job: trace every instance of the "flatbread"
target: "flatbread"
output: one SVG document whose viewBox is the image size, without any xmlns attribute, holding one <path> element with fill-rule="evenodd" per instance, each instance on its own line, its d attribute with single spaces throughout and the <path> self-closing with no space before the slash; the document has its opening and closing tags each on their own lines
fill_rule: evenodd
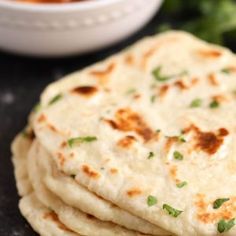
<svg viewBox="0 0 236 236">
<path fill-rule="evenodd" d="M 58 169 L 68 175 L 76 175 L 76 181 L 98 195 L 123 209 L 173 233 L 179 235 L 218 235 L 217 226 L 222 219 L 228 221 L 236 216 L 235 202 L 236 196 L 235 186 L 236 182 L 236 152 L 235 148 L 236 136 L 235 130 L 236 104 L 235 95 L 233 91 L 236 87 L 235 68 L 236 57 L 229 50 L 206 43 L 184 32 L 168 32 L 163 34 L 145 39 L 127 50 L 106 60 L 51 85 L 46 89 L 41 98 L 42 108 L 34 119 L 33 126 L 38 141 L 53 157 Z M 213 209 L 213 202 L 220 198 L 231 198 L 218 209 Z M 150 196 L 157 199 L 156 203 L 150 207 L 147 200 Z M 224 235 L 236 235 L 236 227 L 232 227 Z M 72 138 L 79 138 L 75 143 Z M 186 183 L 182 188 L 177 186 Z"/>
<path fill-rule="evenodd" d="M 12 144 L 12 151 L 13 155 L 12 160 L 14 167 L 14 174 L 15 176 L 18 193 L 21 197 L 28 194 L 32 191 L 32 187 L 28 177 L 28 174 L 26 166 L 27 166 L 27 162 L 26 158 L 27 154 L 32 142 L 30 139 L 26 138 L 21 134 L 19 134 L 14 140 Z"/>
<path fill-rule="evenodd" d="M 37 156 L 34 154 L 37 153 L 39 147 L 38 147 L 36 142 L 34 142 L 29 152 L 28 159 L 28 169 L 29 177 L 33 186 L 36 195 L 39 200 L 45 205 L 49 208 L 53 210 L 58 216 L 59 220 L 69 228 L 78 233 L 82 235 L 91 235 L 98 236 L 102 235 L 107 236 L 119 235 L 124 236 L 138 236 L 144 235 L 135 232 L 130 231 L 126 229 L 112 223 L 100 221 L 92 216 L 85 214 L 78 209 L 76 209 L 65 204 L 49 191 L 44 185 L 42 181 L 43 176 L 45 171 L 37 162 Z"/>
<path fill-rule="evenodd" d="M 15 161 L 15 168 L 22 171 L 18 172 L 25 174 L 16 174 L 16 180 L 20 188 L 26 189 L 26 186 L 30 186 L 30 190 L 21 198 L 19 205 L 22 214 L 32 226 L 36 232 L 43 236 L 54 235 L 80 235 L 75 233 L 66 226 L 67 225 L 75 229 L 75 231 L 82 231 L 83 234 L 88 235 L 100 235 L 101 233 L 104 235 L 140 235 L 142 234 L 132 232 L 110 223 L 103 223 L 90 215 L 86 215 L 68 206 L 67 206 L 51 194 L 43 185 L 40 179 L 44 173 L 44 169 L 40 170 L 36 162 L 37 160 L 37 155 L 31 154 L 37 147 L 34 143 L 29 154 L 29 160 L 27 164 L 27 157 L 32 141 L 26 138 L 21 134 L 17 136 L 14 142 L 13 149 L 16 156 L 14 157 Z M 39 201 L 34 192 L 31 183 L 32 183 L 36 190 L 36 195 L 38 195 L 41 201 Z M 66 225 L 65 225 L 62 221 L 66 221 Z M 60 214 L 55 213 L 54 209 Z M 41 204 L 42 200 L 45 205 Z M 31 177 L 31 181 L 29 180 L 29 176 Z M 28 164 L 28 171 L 27 172 L 27 166 Z M 24 166 L 25 168 L 19 168 Z"/>
<path fill-rule="evenodd" d="M 22 214 L 27 220 L 36 232 L 37 232 L 42 236 L 79 236 L 78 234 L 74 233 L 66 228 L 58 219 L 56 214 L 42 204 L 41 203 L 36 197 L 34 193 L 25 196 L 21 198 L 19 205 L 20 210 Z"/>
<path fill-rule="evenodd" d="M 43 236 L 80 236 L 67 228 L 66 228 L 64 224 L 60 222 L 57 215 L 50 209 L 45 206 L 39 201 L 35 195 L 30 181 L 28 176 L 27 167 L 27 159 L 26 157 L 31 146 L 32 140 L 26 137 L 21 133 L 15 138 L 12 147 L 12 151 L 14 155 L 12 159 L 13 160 L 15 177 L 17 185 L 17 189 L 20 196 L 22 196 L 19 203 L 19 208 L 22 214 L 30 224 L 36 232 Z"/>
<path fill-rule="evenodd" d="M 33 155 L 37 155 L 38 162 L 43 166 L 45 171 L 44 182 L 48 189 L 54 193 L 58 197 L 68 205 L 72 206 L 81 210 L 86 213 L 94 216 L 99 219 L 103 221 L 109 221 L 125 227 L 129 229 L 135 230 L 143 233 L 155 235 L 170 235 L 169 233 L 164 231 L 157 227 L 115 206 L 90 192 L 85 188 L 81 186 L 71 177 L 59 172 L 51 158 L 43 147 L 39 145 L 38 152 Z"/>
</svg>

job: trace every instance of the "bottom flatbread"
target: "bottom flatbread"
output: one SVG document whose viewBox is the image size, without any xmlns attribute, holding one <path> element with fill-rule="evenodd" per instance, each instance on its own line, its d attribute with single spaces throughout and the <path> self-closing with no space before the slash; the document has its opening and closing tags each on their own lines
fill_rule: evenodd
<svg viewBox="0 0 236 236">
<path fill-rule="evenodd" d="M 135 236 L 142 235 L 137 232 L 131 231 L 119 226 L 109 222 L 104 222 L 82 212 L 78 209 L 69 206 L 64 203 L 54 195 L 46 188 L 42 182 L 45 170 L 38 165 L 37 161 L 37 157 L 35 154 L 39 148 L 38 143 L 34 142 L 29 152 L 28 159 L 28 169 L 29 177 L 35 191 L 37 198 L 45 205 L 52 209 L 57 214 L 60 221 L 64 223 L 67 227 L 80 234 L 85 235 L 102 236 L 100 235 L 107 236 L 119 235 L 122 236 Z"/>
<path fill-rule="evenodd" d="M 14 167 L 14 171 L 16 182 L 17 189 L 18 193 L 22 197 L 19 203 L 19 208 L 21 213 L 36 232 L 43 236 L 80 236 L 68 229 L 64 224 L 60 222 L 57 215 L 50 209 L 45 206 L 38 200 L 33 191 L 33 189 L 28 176 L 27 167 L 27 159 L 26 157 L 30 148 L 32 142 L 30 139 L 22 137 L 22 135 L 18 135 L 15 139 L 12 146 L 12 150 L 14 154 L 12 159 Z"/>
<path fill-rule="evenodd" d="M 38 233 L 43 236 L 79 236 L 79 234 L 74 233 L 70 230 L 65 227 L 64 224 L 59 221 L 57 215 L 52 211 L 43 205 L 36 197 L 34 193 L 25 196 L 21 198 L 19 205 L 20 210 L 22 214 L 30 224 L 34 230 Z"/>
<path fill-rule="evenodd" d="M 44 166 L 45 171 L 45 175 L 44 182 L 49 190 L 59 197 L 64 202 L 69 205 L 80 209 L 84 212 L 90 214 L 103 221 L 110 221 L 117 224 L 121 225 L 129 229 L 135 230 L 143 233 L 162 236 L 171 234 L 154 225 L 119 208 L 112 204 L 97 196 L 78 184 L 74 179 L 70 177 L 65 175 L 58 171 L 55 164 L 52 159 L 40 144 L 37 151 L 34 155 L 36 155 L 39 163 Z M 96 207 L 93 206 L 96 201 Z"/>
<path fill-rule="evenodd" d="M 37 163 L 37 155 L 34 154 L 38 152 L 37 142 L 34 142 L 20 135 L 18 135 L 13 144 L 12 149 L 14 154 L 13 158 L 13 162 L 15 170 L 15 176 L 19 195 L 23 196 L 20 201 L 19 206 L 21 212 L 36 232 L 43 236 L 52 235 L 52 236 L 57 235 L 61 236 L 66 235 L 72 236 L 77 235 L 91 235 L 96 236 L 105 235 L 109 236 L 118 235 L 128 236 L 131 235 L 143 235 L 141 233 L 126 229 L 120 226 L 110 222 L 103 222 L 90 215 L 84 213 L 79 210 L 67 205 L 51 192 L 47 189 L 42 181 L 42 179 L 46 173 L 46 169 L 43 163 Z M 35 190 L 33 190 L 32 185 L 33 185 Z M 28 156 L 29 149 L 30 152 Z"/>
</svg>

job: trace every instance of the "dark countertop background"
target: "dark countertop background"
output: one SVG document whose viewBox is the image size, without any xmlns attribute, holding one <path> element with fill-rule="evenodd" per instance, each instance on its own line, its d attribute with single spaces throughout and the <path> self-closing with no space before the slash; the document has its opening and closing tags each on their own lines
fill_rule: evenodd
<svg viewBox="0 0 236 236">
<path fill-rule="evenodd" d="M 164 19 L 157 14 L 148 25 L 143 28 L 137 33 L 124 41 L 117 44 L 112 47 L 87 55 L 67 58 L 55 59 L 39 59 L 14 55 L 0 51 L 0 236 L 31 236 L 36 235 L 20 214 L 17 206 L 19 198 L 16 191 L 15 182 L 13 172 L 13 167 L 11 161 L 10 145 L 15 135 L 25 126 L 30 109 L 37 103 L 40 94 L 46 85 L 60 78 L 64 75 L 75 71 L 107 57 L 123 49 L 146 35 L 150 35 L 155 33 L 157 25 Z"/>
<path fill-rule="evenodd" d="M 41 59 L 19 56 L 0 51 L 0 236 L 32 236 L 36 235 L 21 215 L 18 209 L 18 202 L 19 198 L 17 194 L 13 172 L 13 167 L 11 161 L 10 145 L 15 135 L 22 130 L 26 123 L 28 115 L 31 109 L 37 102 L 41 93 L 45 86 L 67 74 L 78 70 L 103 59 L 121 50 L 145 36 L 154 34 L 158 25 L 162 22 L 170 21 L 165 16 L 157 14 L 151 21 L 136 34 L 121 42 L 109 48 L 100 51 L 85 55 L 58 59 Z M 232 49 L 236 49 L 236 44 L 230 42 L 228 46 Z M 171 22 L 176 26 L 176 22 Z"/>
</svg>

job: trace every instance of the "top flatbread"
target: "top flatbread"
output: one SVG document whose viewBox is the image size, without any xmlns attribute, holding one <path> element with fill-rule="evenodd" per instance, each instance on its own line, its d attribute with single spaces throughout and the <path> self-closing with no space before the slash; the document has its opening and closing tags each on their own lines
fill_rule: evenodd
<svg viewBox="0 0 236 236">
<path fill-rule="evenodd" d="M 145 39 L 127 50 L 101 63 L 95 65 L 51 85 L 46 89 L 41 98 L 42 107 L 34 119 L 33 126 L 37 139 L 50 153 L 56 162 L 58 168 L 68 175 L 76 175 L 76 180 L 85 187 L 122 208 L 177 235 L 218 235 L 217 225 L 223 218 L 226 223 L 236 215 L 236 173 L 235 151 L 236 133 L 236 108 L 235 90 L 236 86 L 236 60 L 234 55 L 226 49 L 205 43 L 186 33 L 180 32 L 169 32 Z M 213 202 L 220 198 L 230 198 L 217 209 L 213 209 Z M 146 202 L 150 195 L 157 199 L 157 203 L 151 206 Z M 236 235 L 236 226 L 227 230 L 226 235 Z M 77 137 L 81 138 L 74 143 L 71 139 Z"/>
</svg>

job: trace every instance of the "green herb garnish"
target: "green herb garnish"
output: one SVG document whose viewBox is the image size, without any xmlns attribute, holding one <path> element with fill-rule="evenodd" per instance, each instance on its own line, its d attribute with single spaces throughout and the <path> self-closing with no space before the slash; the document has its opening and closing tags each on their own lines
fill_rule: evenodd
<svg viewBox="0 0 236 236">
<path fill-rule="evenodd" d="M 216 199 L 213 204 L 213 208 L 216 209 L 220 208 L 223 203 L 230 200 L 229 198 L 218 198 L 220 199 Z"/>
<path fill-rule="evenodd" d="M 226 74 L 230 74 L 231 71 L 230 68 L 223 68 L 221 71 L 221 72 Z"/>
<path fill-rule="evenodd" d="M 192 108 L 196 108 L 201 106 L 202 104 L 202 99 L 196 98 L 198 99 L 194 99 L 190 104 L 191 109 Z"/>
<path fill-rule="evenodd" d="M 155 79 L 160 82 L 164 82 L 170 79 L 172 77 L 162 75 L 161 72 L 161 66 L 158 66 L 157 68 L 152 71 L 152 73 Z"/>
<path fill-rule="evenodd" d="M 209 104 L 209 107 L 212 109 L 218 108 L 220 104 L 219 103 L 218 101 L 214 100 Z"/>
<path fill-rule="evenodd" d="M 188 72 L 187 71 L 183 71 L 177 74 L 169 75 L 167 76 L 162 74 L 161 71 L 161 66 L 158 66 L 157 68 L 152 71 L 152 75 L 154 76 L 155 80 L 156 80 L 160 82 L 165 82 L 169 80 L 175 78 L 173 77 L 182 76 L 188 74 Z"/>
<path fill-rule="evenodd" d="M 61 94 L 58 94 L 51 99 L 48 104 L 48 105 L 52 105 L 53 104 L 59 100 L 64 96 L 60 93 Z"/>
<path fill-rule="evenodd" d="M 147 199 L 147 204 L 148 206 L 152 206 L 156 204 L 157 204 L 157 198 L 155 196 L 149 195 Z"/>
<path fill-rule="evenodd" d="M 153 152 L 149 152 L 149 154 L 147 158 L 148 159 L 152 159 L 154 157 L 154 153 Z"/>
<path fill-rule="evenodd" d="M 156 99 L 156 96 L 154 95 L 152 95 L 150 99 L 152 104 L 153 103 L 154 103 Z"/>
<path fill-rule="evenodd" d="M 41 104 L 39 103 L 38 103 L 34 106 L 33 111 L 33 112 L 37 113 L 41 108 Z"/>
<path fill-rule="evenodd" d="M 180 152 L 176 151 L 175 150 L 173 154 L 174 158 L 174 159 L 179 160 L 183 160 L 183 156 Z"/>
<path fill-rule="evenodd" d="M 236 4 L 234 0 L 199 0 L 195 1 L 177 0 L 165 0 L 162 6 L 160 14 L 164 14 L 167 20 L 171 18 L 171 22 L 175 22 L 180 20 L 181 24 L 178 24 L 177 28 L 183 30 L 190 32 L 199 37 L 205 40 L 216 43 L 221 44 L 225 42 L 234 42 L 236 35 Z M 163 29 L 162 24 L 159 28 Z M 173 25 L 171 25 L 167 28 L 171 28 Z M 166 25 L 166 21 L 164 24 Z M 176 23 L 174 26 L 176 27 Z"/>
<path fill-rule="evenodd" d="M 178 137 L 178 141 L 184 143 L 186 142 L 186 140 L 182 134 L 179 136 Z"/>
<path fill-rule="evenodd" d="M 177 217 L 184 211 L 178 210 L 174 208 L 169 205 L 165 204 L 163 204 L 163 209 L 167 211 L 168 214 L 174 217 Z"/>
<path fill-rule="evenodd" d="M 127 96 L 128 95 L 132 94 L 136 92 L 136 89 L 132 88 L 130 88 L 130 89 L 126 91 Z"/>
<path fill-rule="evenodd" d="M 187 182 L 185 181 L 178 183 L 175 185 L 179 188 L 181 188 L 187 185 Z"/>
<path fill-rule="evenodd" d="M 217 229 L 219 233 L 221 233 L 229 231 L 235 224 L 235 218 L 232 219 L 228 221 L 227 221 L 223 219 L 221 219 L 218 223 Z"/>
<path fill-rule="evenodd" d="M 74 179 L 76 176 L 75 174 L 71 174 L 70 177 Z"/>
<path fill-rule="evenodd" d="M 73 147 L 74 145 L 86 142 L 92 142 L 97 140 L 98 139 L 94 136 L 86 136 L 84 137 L 78 137 L 69 139 L 67 142 L 69 146 L 69 147 Z"/>
</svg>

